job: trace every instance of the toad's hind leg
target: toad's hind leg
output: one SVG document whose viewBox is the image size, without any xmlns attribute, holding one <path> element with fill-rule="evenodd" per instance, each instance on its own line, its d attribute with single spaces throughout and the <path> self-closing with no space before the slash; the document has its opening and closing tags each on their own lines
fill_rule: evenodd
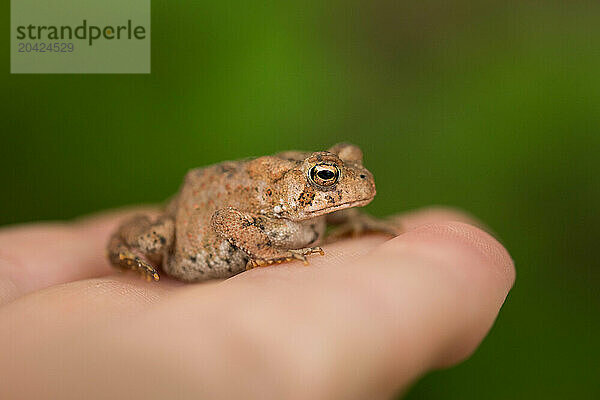
<svg viewBox="0 0 600 400">
<path fill-rule="evenodd" d="M 156 269 L 151 263 L 160 263 L 164 255 L 173 242 L 174 232 L 174 223 L 170 217 L 162 216 L 154 220 L 146 215 L 137 215 L 125 221 L 111 237 L 108 244 L 108 258 L 113 266 L 124 269 L 138 270 L 149 280 L 159 280 L 159 275 Z"/>
</svg>

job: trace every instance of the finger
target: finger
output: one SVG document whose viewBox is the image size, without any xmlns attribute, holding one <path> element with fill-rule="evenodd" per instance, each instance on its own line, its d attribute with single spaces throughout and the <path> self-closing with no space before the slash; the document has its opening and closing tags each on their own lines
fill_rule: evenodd
<svg viewBox="0 0 600 400">
<path fill-rule="evenodd" d="M 311 270 L 288 267 L 239 276 L 238 280 L 249 280 L 247 297 L 253 299 L 266 289 L 260 285 L 259 273 L 277 289 L 268 302 L 257 305 L 258 326 L 268 326 L 268 331 L 255 335 L 266 339 L 271 347 L 291 336 L 293 341 L 283 341 L 280 352 L 296 343 L 304 355 L 290 354 L 295 363 L 312 353 L 307 361 L 327 360 L 326 372 L 308 363 L 294 369 L 301 380 L 320 382 L 328 390 L 350 389 L 353 393 L 363 393 L 362 399 L 378 391 L 386 396 L 410 382 L 428 369 L 451 365 L 470 355 L 490 328 L 514 280 L 514 266 L 506 250 L 492 236 L 477 228 L 461 223 L 426 224 L 383 244 L 351 265 L 325 266 Z M 310 373 L 315 369 L 324 375 L 322 380 Z M 335 397 L 344 398 L 351 393 L 339 393 Z M 282 303 L 289 307 L 277 314 Z M 336 382 L 340 385 L 332 388 L 329 382 Z M 319 349 L 327 349 L 324 354 L 314 350 Z M 354 382 L 349 387 L 341 382 Z M 309 371 L 307 376 L 298 371 Z M 276 326 L 267 321 L 277 321 Z"/>
<path fill-rule="evenodd" d="M 0 305 L 29 292 L 61 283 L 105 275 L 113 272 L 105 257 L 105 247 L 110 234 L 124 218 L 138 212 L 149 212 L 151 208 L 119 210 L 78 220 L 72 223 L 38 223 L 0 229 Z"/>
<path fill-rule="evenodd" d="M 430 367 L 456 361 L 470 352 L 488 327 L 514 277 L 511 261 L 503 248 L 488 235 L 472 227 L 450 224 L 438 224 L 419 228 L 376 248 L 365 260 L 358 260 L 350 265 L 312 268 L 287 266 L 251 271 L 220 285 L 211 285 L 207 291 L 194 286 L 126 327 L 112 323 L 90 335 L 67 339 L 68 346 L 31 346 L 25 342 L 8 371 L 16 372 L 10 382 L 18 382 L 19 360 L 29 375 L 41 380 L 46 391 L 59 394 L 90 393 L 90 389 L 110 378 L 113 382 L 103 393 L 129 393 L 134 397 L 158 398 L 174 393 L 184 395 L 212 394 L 214 398 L 225 398 L 239 390 L 253 397 L 257 392 L 282 393 L 288 398 L 313 392 L 328 397 L 373 398 L 375 393 L 388 393 Z M 56 380 L 46 378 L 45 367 L 57 363 L 69 368 L 72 383 L 60 385 Z M 38 358 L 39 372 L 25 361 L 28 349 Z M 35 394 L 36 386 L 23 384 L 24 388 Z M 236 385 L 229 385 L 230 376 L 236 376 Z M 159 352 L 156 341 L 162 341 Z"/>
<path fill-rule="evenodd" d="M 118 327 L 118 336 L 110 325 L 93 340 L 101 351 L 81 343 L 60 356 L 61 365 L 75 365 L 69 372 L 81 393 L 89 393 L 93 387 L 110 379 L 108 394 L 129 393 L 135 398 L 159 398 L 176 392 L 180 398 L 234 398 L 243 395 L 247 398 L 385 398 L 404 387 L 427 370 L 456 363 L 473 351 L 491 326 L 514 280 L 513 262 L 505 249 L 492 237 L 478 228 L 461 223 L 442 223 L 422 226 L 378 246 L 368 254 L 347 265 L 318 265 L 311 268 L 295 265 L 253 270 L 217 285 L 207 287 L 188 286 L 127 325 Z M 43 386 L 52 393 L 62 394 L 56 383 L 46 379 Z M 134 377 L 152 376 L 159 369 L 161 376 L 134 384 Z M 94 364 L 81 364 L 80 358 L 95 360 Z M 156 347 L 157 337 L 162 339 L 160 347 Z"/>
</svg>

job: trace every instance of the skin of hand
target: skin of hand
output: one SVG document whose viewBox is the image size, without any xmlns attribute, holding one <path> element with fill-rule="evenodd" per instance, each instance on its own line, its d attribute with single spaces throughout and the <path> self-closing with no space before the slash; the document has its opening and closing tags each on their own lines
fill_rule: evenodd
<svg viewBox="0 0 600 400">
<path fill-rule="evenodd" d="M 107 398 L 158 399 L 170 398 L 251 399 L 384 399 L 400 392 L 429 370 L 451 366 L 470 356 L 491 327 L 515 279 L 514 263 L 504 247 L 467 214 L 440 208 L 416 211 L 399 217 L 408 231 L 393 239 L 379 235 L 369 235 L 325 245 L 325 257 L 313 256 L 308 267 L 296 262 L 250 270 L 227 280 L 196 284 L 183 284 L 166 278 L 157 283 L 146 282 L 133 273 L 120 273 L 108 266 L 104 250 L 109 234 L 129 211 L 99 215 L 67 223 L 40 223 L 0 229 L 0 398 L 102 399 Z"/>
</svg>

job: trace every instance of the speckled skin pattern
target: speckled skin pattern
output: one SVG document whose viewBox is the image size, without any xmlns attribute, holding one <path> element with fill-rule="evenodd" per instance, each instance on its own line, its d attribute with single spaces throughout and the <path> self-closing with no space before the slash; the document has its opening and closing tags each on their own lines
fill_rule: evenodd
<svg viewBox="0 0 600 400">
<path fill-rule="evenodd" d="M 122 268 L 139 270 L 150 279 L 160 279 L 156 268 L 160 265 L 165 273 L 177 279 L 191 282 L 232 276 L 248 268 L 297 259 L 305 261 L 308 254 L 323 252 L 317 246 L 324 237 L 328 215 L 331 221 L 346 227 L 343 232 L 356 232 L 366 229 L 387 230 L 385 225 L 377 226 L 376 220 L 346 209 L 367 205 L 372 200 L 376 192 L 372 174 L 362 165 L 362 152 L 358 147 L 348 144 L 338 144 L 326 151 L 310 153 L 293 151 L 248 160 L 228 161 L 202 168 L 193 169 L 188 172 L 178 194 L 173 198 L 158 218 L 138 215 L 124 222 L 111 238 L 108 247 L 109 258 L 113 265 Z"/>
</svg>

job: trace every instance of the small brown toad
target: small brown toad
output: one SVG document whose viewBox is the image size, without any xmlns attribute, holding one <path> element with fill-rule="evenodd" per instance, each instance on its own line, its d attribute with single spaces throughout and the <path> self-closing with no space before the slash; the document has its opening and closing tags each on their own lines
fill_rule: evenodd
<svg viewBox="0 0 600 400">
<path fill-rule="evenodd" d="M 188 171 L 178 194 L 171 200 L 161 215 L 155 218 L 145 215 L 138 215 L 124 222 L 112 236 L 108 245 L 109 258 L 113 266 L 141 271 L 150 279 L 159 280 L 156 266 L 160 265 L 169 276 L 185 281 L 199 281 L 216 278 L 227 278 L 249 268 L 298 259 L 306 263 L 306 255 L 324 252 L 318 245 L 324 239 L 327 223 L 339 225 L 331 237 L 371 230 L 397 234 L 398 227 L 360 213 L 351 207 L 366 206 L 376 194 L 373 176 L 362 164 L 362 152 L 358 147 L 348 144 L 337 144 L 328 150 L 312 153 L 289 151 L 270 156 L 238 161 L 229 161 Z"/>
</svg>

